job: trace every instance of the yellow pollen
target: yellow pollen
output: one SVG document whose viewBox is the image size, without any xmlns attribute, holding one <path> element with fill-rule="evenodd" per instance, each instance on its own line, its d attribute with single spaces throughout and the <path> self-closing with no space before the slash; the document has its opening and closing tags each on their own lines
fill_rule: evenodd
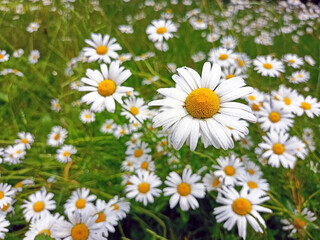
<svg viewBox="0 0 320 240">
<path fill-rule="evenodd" d="M 60 134 L 57 133 L 54 137 L 54 140 L 58 140 L 60 138 Z"/>
<path fill-rule="evenodd" d="M 178 193 L 182 196 L 188 196 L 190 194 L 191 190 L 191 188 L 189 184 L 184 182 L 183 182 L 179 184 L 177 188 Z"/>
<path fill-rule="evenodd" d="M 107 53 L 108 52 L 108 48 L 105 46 L 101 45 L 96 48 L 96 53 L 100 55 L 103 55 Z"/>
<path fill-rule="evenodd" d="M 216 188 L 217 187 L 218 187 L 220 183 L 219 178 L 215 178 L 213 182 L 212 186 Z"/>
<path fill-rule="evenodd" d="M 29 141 L 25 138 L 21 139 L 21 141 L 23 144 L 27 144 L 28 142 Z"/>
<path fill-rule="evenodd" d="M 202 20 L 200 19 L 197 20 L 198 23 L 202 23 Z"/>
<path fill-rule="evenodd" d="M 226 166 L 224 169 L 225 174 L 228 176 L 233 176 L 235 174 L 235 170 L 234 167 L 230 166 Z"/>
<path fill-rule="evenodd" d="M 250 169 L 248 170 L 249 174 L 254 175 L 255 173 L 256 172 L 252 169 Z"/>
<path fill-rule="evenodd" d="M 75 206 L 79 209 L 83 209 L 86 205 L 86 200 L 85 200 L 81 198 L 77 200 L 75 205 L 77 205 Z"/>
<path fill-rule="evenodd" d="M 273 149 L 272 147 L 274 153 L 278 155 L 281 155 L 285 150 L 284 146 L 282 144 L 278 143 L 277 143 L 273 145 Z"/>
<path fill-rule="evenodd" d="M 43 234 L 43 233 L 48 236 L 51 236 L 51 231 L 50 233 L 49 229 L 45 229 L 41 231 L 37 234 L 39 235 Z"/>
<path fill-rule="evenodd" d="M 220 60 L 224 60 L 228 59 L 228 55 L 226 54 L 221 54 L 219 57 Z"/>
<path fill-rule="evenodd" d="M 227 80 L 231 78 L 234 78 L 236 76 L 234 74 L 230 74 L 226 76 L 226 78 Z"/>
<path fill-rule="evenodd" d="M 249 214 L 251 212 L 252 206 L 249 200 L 248 200 L 244 198 L 239 198 L 235 200 L 232 205 L 232 208 L 235 213 L 241 216 L 243 216 Z"/>
<path fill-rule="evenodd" d="M 1 209 L 3 212 L 7 211 L 10 206 L 9 202 L 8 204 L 4 205 L 3 206 Z"/>
<path fill-rule="evenodd" d="M 279 122 L 281 118 L 280 114 L 277 112 L 271 112 L 269 115 L 269 120 L 274 123 Z"/>
<path fill-rule="evenodd" d="M 139 109 L 138 108 L 133 106 L 133 107 L 130 108 L 130 112 L 134 115 L 137 115 L 139 113 Z"/>
<path fill-rule="evenodd" d="M 253 101 L 256 99 L 255 96 L 252 95 L 251 94 L 248 98 Z"/>
<path fill-rule="evenodd" d="M 296 218 L 295 220 L 294 218 L 293 225 L 296 229 L 301 229 L 305 227 L 306 226 L 306 222 L 300 219 Z"/>
<path fill-rule="evenodd" d="M 267 69 L 272 69 L 272 64 L 268 63 L 266 63 L 262 66 Z"/>
<path fill-rule="evenodd" d="M 0 54 L 0 59 L 3 59 L 4 57 L 4 55 Z"/>
<path fill-rule="evenodd" d="M 80 224 L 77 224 L 73 227 L 71 231 L 71 235 L 73 240 L 87 240 L 89 236 L 89 231 L 88 227 L 84 224 L 82 223 L 78 223 Z"/>
<path fill-rule="evenodd" d="M 115 91 L 116 89 L 116 85 L 114 81 L 108 79 L 104 79 L 106 80 L 101 81 L 98 86 L 98 92 L 100 95 L 105 97 L 108 96 L 112 95 Z"/>
<path fill-rule="evenodd" d="M 253 182 L 254 181 L 250 181 L 249 180 L 248 185 L 251 189 L 254 189 L 258 187 L 257 183 Z"/>
<path fill-rule="evenodd" d="M 147 170 L 148 168 L 148 162 L 143 162 L 141 165 L 141 169 L 143 169 Z"/>
<path fill-rule="evenodd" d="M 287 62 L 294 63 L 295 63 L 295 60 L 293 59 L 291 59 Z"/>
<path fill-rule="evenodd" d="M 286 105 L 290 105 L 291 103 L 291 99 L 287 97 L 285 97 L 283 101 L 284 101 Z"/>
<path fill-rule="evenodd" d="M 167 32 L 167 29 L 164 27 L 161 27 L 157 28 L 157 33 L 159 34 L 163 34 Z"/>
<path fill-rule="evenodd" d="M 4 198 L 4 194 L 3 191 L 0 191 L 0 200 Z"/>
<path fill-rule="evenodd" d="M 89 114 L 85 114 L 85 118 L 88 119 L 90 118 L 90 115 Z"/>
<path fill-rule="evenodd" d="M 134 152 L 134 156 L 138 158 L 139 157 L 141 157 L 143 153 L 142 149 L 138 149 Z"/>
<path fill-rule="evenodd" d="M 110 129 L 111 127 L 110 123 L 109 125 L 108 123 L 105 127 L 106 129 Z"/>
<path fill-rule="evenodd" d="M 125 59 L 125 57 L 121 56 L 120 56 L 119 60 L 123 62 Z"/>
<path fill-rule="evenodd" d="M 114 211 L 115 211 L 119 209 L 119 206 L 117 204 L 113 204 L 115 205 L 112 205 Z"/>
<path fill-rule="evenodd" d="M 310 104 L 306 102 L 302 102 L 300 107 L 305 110 L 310 110 L 311 109 L 311 105 Z"/>
<path fill-rule="evenodd" d="M 252 110 L 255 111 L 259 111 L 260 110 L 260 106 L 259 105 L 254 103 L 252 106 Z"/>
<path fill-rule="evenodd" d="M 35 203 L 33 207 L 34 211 L 37 212 L 41 212 L 45 207 L 45 205 L 43 201 L 39 201 Z"/>
<path fill-rule="evenodd" d="M 18 182 L 15 186 L 15 188 L 19 188 L 23 186 L 23 183 L 22 182 Z M 0 191 L 0 196 L 1 196 L 1 192 Z M 1 200 L 1 197 L 0 198 Z"/>
<path fill-rule="evenodd" d="M 21 150 L 17 150 L 16 153 L 19 154 L 21 153 Z"/>
<path fill-rule="evenodd" d="M 205 88 L 199 88 L 195 90 L 194 90 L 187 96 L 185 104 L 186 104 L 186 109 L 190 115 L 191 115 L 195 118 L 202 119 L 210 118 L 211 117 L 216 113 L 217 113 L 220 107 L 220 103 L 218 95 L 213 91 L 209 89 Z"/>
<path fill-rule="evenodd" d="M 121 135 L 124 135 L 125 134 L 125 130 L 123 128 L 120 132 Z"/>
<path fill-rule="evenodd" d="M 148 183 L 144 182 L 143 181 L 140 185 L 139 183 L 138 190 L 139 192 L 144 194 L 148 192 L 149 192 L 150 188 L 150 185 Z"/>
<path fill-rule="evenodd" d="M 137 141 L 137 139 L 132 139 L 131 141 L 134 145 Z"/>
<path fill-rule="evenodd" d="M 299 74 L 298 77 L 301 78 L 304 76 L 301 74 Z"/>
<path fill-rule="evenodd" d="M 66 157 L 70 156 L 70 152 L 69 151 L 65 151 L 63 154 L 64 157 Z"/>
<path fill-rule="evenodd" d="M 171 10 L 170 8 L 165 11 L 170 14 L 172 13 L 172 8 Z"/>
<path fill-rule="evenodd" d="M 240 60 L 238 63 L 239 66 L 242 67 L 246 64 L 245 63 L 243 60 Z"/>
<path fill-rule="evenodd" d="M 127 161 L 127 166 L 132 166 L 133 164 L 133 163 L 129 161 L 128 163 Z"/>
<path fill-rule="evenodd" d="M 167 146 L 168 144 L 167 140 L 163 140 L 162 142 L 161 140 L 161 145 L 163 146 Z"/>
<path fill-rule="evenodd" d="M 95 222 L 97 223 L 102 222 L 104 222 L 106 219 L 106 217 L 104 213 L 103 212 L 99 212 L 101 213 L 98 213 L 98 217 Z"/>
</svg>

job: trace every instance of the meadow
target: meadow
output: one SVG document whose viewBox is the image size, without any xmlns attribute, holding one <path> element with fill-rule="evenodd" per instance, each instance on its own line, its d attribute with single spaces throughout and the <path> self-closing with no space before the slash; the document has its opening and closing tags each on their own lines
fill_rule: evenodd
<svg viewBox="0 0 320 240">
<path fill-rule="evenodd" d="M 318 172 L 320 160 L 320 140 L 316 137 L 320 132 L 320 44 L 320 6 L 309 2 L 303 3 L 298 0 L 278 1 L 214 0 L 0 0 L 0 239 L 49 240 L 162 239 L 319 239 L 320 176 Z"/>
</svg>

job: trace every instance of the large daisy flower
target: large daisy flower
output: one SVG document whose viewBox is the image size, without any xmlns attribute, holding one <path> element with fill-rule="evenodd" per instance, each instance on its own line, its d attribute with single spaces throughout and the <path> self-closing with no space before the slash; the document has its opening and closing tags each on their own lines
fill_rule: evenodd
<svg viewBox="0 0 320 240">
<path fill-rule="evenodd" d="M 115 38 L 110 39 L 110 36 L 107 34 L 102 37 L 102 35 L 100 34 L 96 34 L 92 33 L 91 36 L 92 40 L 87 39 L 84 41 L 92 47 L 85 47 L 83 48 L 84 56 L 88 57 L 88 61 L 90 62 L 97 61 L 97 59 L 100 63 L 102 61 L 106 63 L 110 63 L 111 59 L 109 58 L 117 59 L 119 54 L 115 51 L 122 50 L 121 46 L 117 43 Z"/>
<path fill-rule="evenodd" d="M 167 21 L 163 20 L 153 20 L 152 23 L 152 25 L 149 25 L 146 30 L 147 35 L 148 33 L 148 38 L 154 42 L 161 42 L 165 39 L 166 40 L 173 37 L 173 33 L 177 31 L 177 26 L 170 20 Z"/>
<path fill-rule="evenodd" d="M 120 67 L 118 62 L 111 62 L 109 69 L 106 64 L 101 64 L 101 72 L 97 70 L 87 69 L 86 74 L 88 78 L 84 77 L 80 80 L 84 83 L 89 85 L 79 87 L 79 91 L 91 91 L 80 99 L 87 104 L 91 104 L 91 110 L 97 112 L 102 112 L 105 108 L 109 112 L 115 112 L 115 100 L 121 104 L 123 103 L 121 98 L 128 92 L 134 91 L 131 87 L 125 87 L 120 85 L 125 81 L 131 76 L 131 72 L 128 70 L 124 70 L 124 67 Z"/>
<path fill-rule="evenodd" d="M 220 82 L 221 70 L 220 66 L 216 64 L 211 65 L 209 62 L 205 62 L 201 76 L 191 68 L 185 67 L 177 69 L 179 75 L 173 75 L 173 79 L 176 83 L 176 88 L 166 88 L 158 89 L 159 93 L 165 96 L 165 99 L 152 101 L 148 104 L 151 106 L 161 106 L 160 113 L 153 118 L 153 127 L 157 127 L 162 126 L 163 130 L 169 130 L 169 138 L 175 149 L 180 149 L 186 141 L 192 151 L 196 148 L 200 136 L 205 146 L 212 145 L 217 148 L 221 147 L 224 149 L 233 148 L 234 144 L 231 135 L 230 128 L 247 135 L 248 131 L 247 127 L 237 120 L 241 118 L 255 123 L 256 119 L 249 107 L 243 104 L 231 101 L 248 95 L 254 90 L 250 87 L 245 87 L 246 83 L 242 78 L 238 77 L 233 78 L 227 81 Z"/>
<path fill-rule="evenodd" d="M 282 62 L 276 59 L 274 59 L 270 56 L 265 56 L 267 57 L 262 56 L 258 56 L 253 62 L 253 63 L 255 66 L 255 68 L 254 69 L 263 76 L 278 77 L 280 76 L 280 72 L 284 72 L 284 66 Z"/>
</svg>

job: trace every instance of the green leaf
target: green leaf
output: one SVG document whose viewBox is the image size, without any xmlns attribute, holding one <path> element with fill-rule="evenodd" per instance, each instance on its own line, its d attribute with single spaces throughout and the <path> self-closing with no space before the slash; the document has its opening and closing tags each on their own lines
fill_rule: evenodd
<svg viewBox="0 0 320 240">
<path fill-rule="evenodd" d="M 40 235 L 37 235 L 35 238 L 35 240 L 54 240 L 54 239 L 44 233 Z"/>
</svg>

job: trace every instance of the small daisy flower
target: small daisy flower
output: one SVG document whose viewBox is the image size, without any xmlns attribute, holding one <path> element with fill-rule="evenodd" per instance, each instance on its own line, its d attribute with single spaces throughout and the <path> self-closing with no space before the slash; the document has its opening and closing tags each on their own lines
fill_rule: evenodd
<svg viewBox="0 0 320 240">
<path fill-rule="evenodd" d="M 51 102 L 51 109 L 56 112 L 59 112 L 61 110 L 61 106 L 59 102 L 59 99 L 52 99 Z"/>
<path fill-rule="evenodd" d="M 285 109 L 293 113 L 294 113 L 297 111 L 299 102 L 298 104 L 298 101 L 297 103 L 299 96 L 296 90 L 294 90 L 283 85 L 280 85 L 278 90 L 276 91 L 272 91 L 272 94 L 273 98 L 281 103 Z"/>
<path fill-rule="evenodd" d="M 10 213 L 13 215 L 15 212 L 13 205 L 15 204 L 16 200 L 12 200 L 11 203 L 9 203 L 5 205 L 1 208 L 0 209 L 0 215 L 5 215 L 5 216 Z"/>
<path fill-rule="evenodd" d="M 105 121 L 105 122 L 100 129 L 101 132 L 104 133 L 113 133 L 114 129 L 118 126 L 114 123 L 113 119 L 109 119 Z"/>
<path fill-rule="evenodd" d="M 125 171 L 134 172 L 135 168 L 136 170 L 136 165 L 137 161 L 134 158 L 130 157 L 128 159 L 128 157 L 122 162 L 122 166 L 121 169 Z"/>
<path fill-rule="evenodd" d="M 142 82 L 143 85 L 149 85 L 158 80 L 160 78 L 157 76 L 150 77 L 152 76 L 149 77 L 142 80 Z"/>
<path fill-rule="evenodd" d="M 24 157 L 26 153 L 25 149 L 25 145 L 21 143 L 20 143 L 12 146 L 11 145 L 7 147 L 4 151 L 3 157 L 5 162 L 9 163 L 9 165 L 13 164 L 17 164 L 21 163 L 21 161 Z"/>
<path fill-rule="evenodd" d="M 1 239 L 5 239 L 6 232 L 10 232 L 9 231 L 10 222 L 4 218 L 7 216 L 3 215 L 0 215 L 0 237 Z"/>
<path fill-rule="evenodd" d="M 40 27 L 38 23 L 34 22 L 31 22 L 27 28 L 27 31 L 31 33 L 34 32 L 38 31 L 39 27 Z"/>
<path fill-rule="evenodd" d="M 131 199 L 134 198 L 139 202 L 143 202 L 144 206 L 145 206 L 149 203 L 147 202 L 153 203 L 154 201 L 154 197 L 156 197 L 160 196 L 161 190 L 157 188 L 162 184 L 162 183 L 159 177 L 154 174 L 154 173 L 142 170 L 137 170 L 137 175 L 134 175 L 129 178 L 129 182 L 132 184 L 126 186 L 125 193 L 126 191 L 126 197 Z"/>
<path fill-rule="evenodd" d="M 86 74 L 88 78 L 85 77 L 80 80 L 88 85 L 79 88 L 79 91 L 87 91 L 91 92 L 82 97 L 81 100 L 87 104 L 91 104 L 91 110 L 97 112 L 102 112 L 105 108 L 109 112 L 115 112 L 115 100 L 121 104 L 123 104 L 122 99 L 126 92 L 134 91 L 131 87 L 125 87 L 120 85 L 125 81 L 131 76 L 131 72 L 128 70 L 124 70 L 124 67 L 120 67 L 118 62 L 111 62 L 109 69 L 105 63 L 100 66 L 101 70 L 102 71 L 87 69 Z"/>
<path fill-rule="evenodd" d="M 143 61 L 147 59 L 155 56 L 155 53 L 151 52 L 145 52 L 147 53 L 143 53 L 139 56 L 136 56 L 134 59 L 134 61 Z"/>
<path fill-rule="evenodd" d="M 42 190 L 36 192 L 36 193 L 32 194 L 28 197 L 29 201 L 25 200 L 23 205 L 21 205 L 21 208 L 24 208 L 23 213 L 26 220 L 28 223 L 30 220 L 33 222 L 40 219 L 44 218 L 47 214 L 51 214 L 48 212 L 56 209 L 56 202 L 51 198 L 55 197 L 53 193 L 47 193 L 46 189 L 42 189 Z"/>
<path fill-rule="evenodd" d="M 64 145 L 64 146 L 57 150 L 56 159 L 58 161 L 62 163 L 64 163 L 72 161 L 71 156 L 71 155 L 76 153 L 78 151 L 71 145 Z"/>
<path fill-rule="evenodd" d="M 17 136 L 21 139 L 16 139 L 15 142 L 15 144 L 22 144 L 24 145 L 26 149 L 30 149 L 31 147 L 31 145 L 34 141 L 34 137 L 31 133 L 21 132 L 17 134 L 19 135 Z"/>
<path fill-rule="evenodd" d="M 240 176 L 244 174 L 245 170 L 242 163 L 239 158 L 238 158 L 233 154 L 229 157 L 224 157 L 226 158 L 220 157 L 217 160 L 217 161 L 219 165 L 212 165 L 213 168 L 217 169 L 214 173 L 215 176 L 221 177 L 221 179 L 224 185 L 232 185 L 232 186 L 236 185 L 240 177 Z"/>
<path fill-rule="evenodd" d="M 13 57 L 18 58 L 20 58 L 22 55 L 23 57 L 24 51 L 23 49 L 19 49 L 13 52 Z"/>
<path fill-rule="evenodd" d="M 252 141 L 250 136 L 249 135 L 247 136 L 239 139 L 239 143 L 241 147 L 248 150 L 252 147 L 253 147 L 254 144 L 253 141 Z"/>
<path fill-rule="evenodd" d="M 220 42 L 222 46 L 223 47 L 227 49 L 234 49 L 236 47 L 237 43 L 237 41 L 231 36 L 224 36 L 220 41 Z"/>
<path fill-rule="evenodd" d="M 120 54 L 117 60 L 121 63 L 123 63 L 123 62 L 131 60 L 132 56 L 132 54 L 128 53 L 124 53 Z"/>
<path fill-rule="evenodd" d="M 314 60 L 311 56 L 308 55 L 304 57 L 305 61 L 310 65 L 313 66 L 315 65 L 315 61 Z"/>
<path fill-rule="evenodd" d="M 96 61 L 100 62 L 102 61 L 106 63 L 110 63 L 111 62 L 111 58 L 116 59 L 118 58 L 118 53 L 115 51 L 118 51 L 122 49 L 120 45 L 117 43 L 115 38 L 111 38 L 111 40 L 109 34 L 105 34 L 103 37 L 101 34 L 97 34 L 92 33 L 91 36 L 92 40 L 86 39 L 85 42 L 91 47 L 85 47 L 83 48 L 84 56 L 88 58 L 88 62 L 92 62 Z M 107 79 L 109 78 L 104 78 Z"/>
<path fill-rule="evenodd" d="M 240 180 L 239 185 L 241 185 L 251 191 L 253 190 L 261 192 L 266 194 L 267 191 L 269 191 L 269 185 L 267 181 L 267 180 L 260 178 L 260 176 L 256 175 L 252 175 L 248 173 L 242 175 L 239 180 Z"/>
<path fill-rule="evenodd" d="M 304 64 L 303 59 L 294 54 L 287 54 L 283 56 L 283 61 L 288 63 L 288 66 L 290 66 L 294 68 L 299 68 Z"/>
<path fill-rule="evenodd" d="M 132 34 L 134 32 L 132 26 L 130 25 L 119 25 L 118 28 L 120 31 L 120 32 L 128 34 Z"/>
<path fill-rule="evenodd" d="M 219 47 L 221 48 L 213 49 L 209 52 L 209 61 L 220 65 L 222 67 L 227 67 L 231 66 L 234 62 L 233 60 L 235 57 L 235 53 L 234 55 L 233 50 L 229 50 L 225 48 Z"/>
<path fill-rule="evenodd" d="M 165 42 L 155 42 L 154 44 L 156 49 L 158 49 L 160 51 L 167 52 L 169 48 L 168 44 Z"/>
<path fill-rule="evenodd" d="M 299 104 L 299 108 L 296 109 L 296 113 L 299 117 L 300 116 L 304 113 L 310 118 L 314 118 L 314 116 L 318 117 L 320 114 L 320 104 L 317 100 L 316 98 L 312 98 L 311 96 L 308 96 L 304 98 L 303 96 L 300 96 L 297 101 Z"/>
<path fill-rule="evenodd" d="M 92 202 L 96 199 L 96 196 L 94 195 L 88 195 L 90 194 L 90 190 L 85 188 L 79 188 L 74 191 L 73 191 L 71 196 L 67 201 L 64 206 L 66 214 L 67 213 L 78 211 L 83 212 L 89 211 L 90 213 L 94 208 L 94 206 Z"/>
<path fill-rule="evenodd" d="M 247 71 L 245 70 L 251 66 L 251 60 L 247 54 L 243 53 L 237 53 L 234 58 L 235 64 L 235 65 L 243 71 Z"/>
<path fill-rule="evenodd" d="M 63 144 L 68 134 L 67 130 L 59 126 L 54 126 L 51 131 L 51 132 L 48 136 L 47 143 L 48 145 L 53 146 L 55 147 Z"/>
<path fill-rule="evenodd" d="M 253 162 L 251 161 L 245 161 L 244 163 L 244 167 L 247 173 L 248 173 L 252 176 L 258 176 L 258 177 L 262 176 L 262 173 L 260 167 Z"/>
<path fill-rule="evenodd" d="M 203 183 L 205 186 L 207 191 L 217 190 L 217 189 L 223 185 L 222 181 L 222 177 L 218 176 L 215 176 L 213 172 L 212 172 L 205 174 L 205 176 L 203 178 Z"/>
<path fill-rule="evenodd" d="M 126 117 L 131 123 L 134 122 L 138 121 L 142 122 L 147 119 L 148 119 L 148 106 L 146 105 L 145 104 L 144 100 L 141 98 L 130 97 L 130 98 L 124 100 L 124 104 L 122 105 L 123 109 L 122 110 L 121 115 Z"/>
<path fill-rule="evenodd" d="M 242 69 L 237 67 L 232 66 L 228 68 L 224 68 L 222 72 L 221 71 L 221 76 L 222 78 L 220 79 L 226 80 L 231 79 L 235 77 L 240 77 L 244 79 L 246 79 L 248 76 L 242 72 Z"/>
<path fill-rule="evenodd" d="M 307 147 L 306 143 L 305 143 L 301 140 L 295 136 L 291 137 L 294 138 L 295 141 L 297 145 L 296 146 L 296 150 L 295 155 L 299 158 L 303 160 L 304 160 L 307 155 L 308 155 L 309 151 Z"/>
<path fill-rule="evenodd" d="M 255 70 L 263 76 L 278 77 L 280 76 L 280 72 L 284 72 L 284 66 L 282 62 L 272 58 L 271 56 L 265 56 L 267 57 L 261 56 L 259 56 L 253 61 L 254 67 L 255 65 L 254 70 Z"/>
<path fill-rule="evenodd" d="M 263 197 L 264 194 L 256 191 L 252 191 L 248 192 L 247 188 L 243 188 L 239 193 L 232 187 L 227 187 L 223 186 L 222 189 L 217 190 L 222 194 L 219 194 L 216 200 L 217 202 L 223 204 L 224 206 L 214 208 L 214 215 L 216 215 L 217 222 L 221 222 L 226 221 L 223 225 L 229 232 L 237 222 L 238 233 L 241 238 L 246 239 L 247 225 L 247 221 L 255 231 L 263 233 L 263 229 L 260 227 L 262 226 L 266 228 L 265 222 L 261 216 L 258 212 L 264 212 L 269 213 L 273 212 L 269 209 L 258 205 L 270 199 L 266 196 Z"/>
<path fill-rule="evenodd" d="M 199 182 L 202 177 L 196 174 L 192 174 L 192 170 L 187 168 L 186 167 L 183 171 L 181 178 L 176 172 L 171 172 L 167 177 L 165 183 L 168 187 L 164 188 L 164 196 L 171 196 L 170 201 L 170 208 L 174 208 L 179 202 L 180 207 L 182 211 L 188 211 L 190 207 L 193 209 L 199 208 L 199 204 L 196 198 L 205 198 L 205 186 Z"/>
<path fill-rule="evenodd" d="M 9 54 L 7 54 L 5 50 L 1 50 L 0 48 L 0 62 L 5 62 L 9 60 Z"/>
<path fill-rule="evenodd" d="M 95 121 L 95 113 L 87 109 L 83 109 L 80 113 L 80 119 L 82 123 L 90 123 Z"/>
<path fill-rule="evenodd" d="M 217 41 L 220 37 L 221 36 L 217 33 L 209 33 L 206 37 L 206 39 L 207 41 L 212 43 L 213 42 Z"/>
<path fill-rule="evenodd" d="M 167 40 L 173 37 L 173 33 L 177 32 L 177 26 L 170 20 L 153 20 L 151 25 L 148 26 L 146 30 L 149 39 L 154 42 L 163 42 L 165 38 L 166 41 Z"/>
<path fill-rule="evenodd" d="M 190 23 L 195 30 L 200 30 L 207 29 L 208 26 L 208 22 L 206 20 L 199 17 L 191 17 L 189 20 Z"/>
<path fill-rule="evenodd" d="M 37 63 L 39 58 L 40 58 L 40 52 L 37 50 L 32 50 L 30 54 L 28 60 L 29 58 L 29 63 L 33 64 Z"/>
<path fill-rule="evenodd" d="M 12 204 L 14 195 L 15 195 L 15 191 L 12 187 L 12 186 L 6 183 L 0 183 L 0 207 L 1 209 L 6 206 L 9 206 L 9 204 Z"/>
<path fill-rule="evenodd" d="M 124 200 L 126 199 L 122 198 L 119 198 L 118 196 L 114 196 L 114 198 L 110 200 L 107 204 L 107 205 L 112 207 L 113 208 L 113 212 L 117 215 L 118 219 L 121 220 L 125 218 L 127 213 L 129 213 L 130 209 L 130 202 Z"/>
<path fill-rule="evenodd" d="M 192 60 L 195 62 L 199 62 L 205 59 L 206 56 L 205 56 L 204 52 L 199 52 L 193 55 L 192 56 Z"/>
<path fill-rule="evenodd" d="M 129 125 L 123 124 L 125 125 L 119 125 L 114 129 L 113 134 L 118 140 L 119 138 L 124 136 L 130 134 L 130 130 L 128 126 Z"/>
<path fill-rule="evenodd" d="M 128 147 L 125 153 L 127 156 L 134 159 L 134 161 L 137 161 L 141 159 L 145 159 L 146 157 L 150 157 L 151 149 L 149 148 L 147 143 L 143 142 L 142 142 L 138 145 L 133 145 Z"/>
<path fill-rule="evenodd" d="M 300 71 L 295 72 L 290 76 L 286 78 L 288 78 L 290 83 L 294 83 L 294 84 L 298 83 L 307 82 L 310 78 L 310 73 L 304 70 L 300 70 Z"/>
<path fill-rule="evenodd" d="M 151 156 L 149 157 L 143 158 L 138 160 L 138 161 L 135 162 L 135 169 L 140 170 L 138 169 L 142 170 L 145 170 L 150 172 L 154 172 L 155 170 L 155 165 L 154 161 L 151 160 Z"/>
<path fill-rule="evenodd" d="M 23 188 L 23 186 L 33 186 L 35 184 L 33 179 L 24 179 L 24 180 L 17 183 L 16 183 L 14 187 L 17 192 L 22 192 Z"/>
</svg>

